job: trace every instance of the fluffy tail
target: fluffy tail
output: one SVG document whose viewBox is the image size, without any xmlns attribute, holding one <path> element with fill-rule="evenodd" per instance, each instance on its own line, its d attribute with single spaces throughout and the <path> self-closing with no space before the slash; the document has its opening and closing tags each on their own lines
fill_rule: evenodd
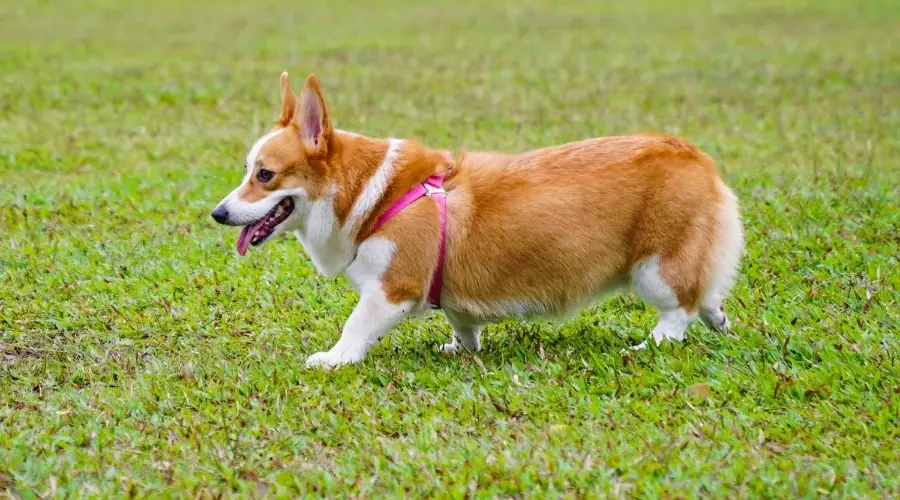
<svg viewBox="0 0 900 500">
<path fill-rule="evenodd" d="M 702 302 L 709 305 L 717 302 L 721 308 L 721 303 L 727 295 L 737 277 L 740 261 L 744 248 L 744 236 L 737 198 L 723 182 L 719 181 L 719 188 L 721 193 L 722 201 L 719 207 L 717 222 L 718 228 L 716 245 L 708 269 L 708 281 Z"/>
</svg>

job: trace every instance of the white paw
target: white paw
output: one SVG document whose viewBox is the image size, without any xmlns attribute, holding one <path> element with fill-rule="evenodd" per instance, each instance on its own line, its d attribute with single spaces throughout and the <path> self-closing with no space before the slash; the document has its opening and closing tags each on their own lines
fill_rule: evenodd
<svg viewBox="0 0 900 500">
<path fill-rule="evenodd" d="M 321 368 L 330 369 L 335 368 L 341 365 L 356 363 L 362 360 L 363 356 L 358 356 L 348 352 L 337 353 L 332 350 L 327 352 L 319 352 L 309 356 L 306 362 L 306 368 Z"/>
<path fill-rule="evenodd" d="M 717 327 L 716 326 L 717 331 L 722 332 L 728 332 L 731 330 L 731 326 L 730 322 L 726 317 L 722 323 Z"/>
<path fill-rule="evenodd" d="M 630 349 L 623 349 L 622 348 L 621 353 L 625 354 L 625 353 L 629 352 L 629 350 L 633 351 L 637 351 L 646 349 L 648 345 L 648 344 L 647 340 L 637 345 L 632 346 Z"/>
<path fill-rule="evenodd" d="M 730 330 L 731 326 L 727 316 L 721 308 L 717 309 L 709 310 L 702 310 L 701 319 L 706 326 L 718 332 L 726 332 Z"/>
<path fill-rule="evenodd" d="M 447 344 L 443 344 L 439 346 L 439 352 L 443 354 L 454 354 L 458 353 L 461 348 L 462 347 L 458 344 L 454 342 Z"/>
<path fill-rule="evenodd" d="M 667 340 L 672 341 L 683 341 L 685 332 L 679 329 L 661 329 L 657 327 L 651 332 L 651 336 L 655 342 L 657 346 L 661 345 L 663 341 Z"/>
<path fill-rule="evenodd" d="M 657 346 L 660 346 L 664 340 L 680 341 L 684 338 L 679 338 L 675 335 L 661 334 L 658 338 L 657 335 L 658 331 L 653 333 L 653 338 Z M 649 345 L 649 340 L 645 340 L 639 344 L 633 346 L 628 349 L 622 349 L 620 353 L 624 354 L 630 351 L 638 351 L 646 349 Z"/>
<path fill-rule="evenodd" d="M 456 354 L 462 352 L 476 352 L 480 351 L 480 344 L 476 344 L 474 347 L 470 348 L 466 346 L 462 343 L 458 341 L 455 337 L 451 343 L 447 344 L 442 344 L 439 348 L 439 352 L 443 354 Z"/>
</svg>

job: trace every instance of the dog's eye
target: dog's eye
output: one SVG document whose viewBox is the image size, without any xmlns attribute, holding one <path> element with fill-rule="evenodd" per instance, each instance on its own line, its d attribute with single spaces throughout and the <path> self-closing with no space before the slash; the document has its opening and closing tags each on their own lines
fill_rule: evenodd
<svg viewBox="0 0 900 500">
<path fill-rule="evenodd" d="M 261 182 L 267 182 L 271 180 L 273 176 L 273 172 L 265 169 L 260 169 L 257 174 L 257 179 Z"/>
</svg>

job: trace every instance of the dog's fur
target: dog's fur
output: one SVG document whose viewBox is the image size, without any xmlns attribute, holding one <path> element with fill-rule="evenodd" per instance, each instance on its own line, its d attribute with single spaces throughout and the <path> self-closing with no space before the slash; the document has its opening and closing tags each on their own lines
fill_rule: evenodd
<svg viewBox="0 0 900 500">
<path fill-rule="evenodd" d="M 734 280 L 744 242 L 736 198 L 720 179 L 711 160 L 691 144 L 673 137 L 645 135 L 596 138 L 521 154 L 471 153 L 456 156 L 407 140 L 370 138 L 333 128 L 317 78 L 309 76 L 299 99 L 292 92 L 286 73 L 282 75 L 282 110 L 275 128 L 256 142 L 246 158 L 247 174 L 242 184 L 221 202 L 213 216 L 227 225 L 247 225 L 264 218 L 287 196 L 294 201 L 294 210 L 255 246 L 285 231 L 295 231 L 317 269 L 326 276 L 347 275 L 361 295 L 334 348 L 310 356 L 307 365 L 329 367 L 362 360 L 371 346 L 402 319 L 427 307 L 426 298 L 437 263 L 440 232 L 437 205 L 428 198 L 412 204 L 370 235 L 377 216 L 412 187 L 434 174 L 446 175 L 447 205 L 446 257 L 441 298 L 442 307 L 453 330 L 452 342 L 441 346 L 442 352 L 479 351 L 481 325 L 507 317 L 556 316 L 576 311 L 603 294 L 629 285 L 645 302 L 659 309 L 659 319 L 651 338 L 682 340 L 686 329 L 697 316 L 717 331 L 729 328 L 722 301 Z M 260 168 L 275 174 L 265 183 L 258 178 Z"/>
</svg>

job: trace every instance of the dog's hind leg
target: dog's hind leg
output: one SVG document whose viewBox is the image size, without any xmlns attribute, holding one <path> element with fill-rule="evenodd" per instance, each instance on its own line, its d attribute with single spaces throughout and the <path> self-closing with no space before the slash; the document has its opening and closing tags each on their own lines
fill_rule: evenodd
<svg viewBox="0 0 900 500">
<path fill-rule="evenodd" d="M 650 334 L 658 346 L 664 340 L 680 341 L 684 339 L 685 331 L 697 317 L 696 296 L 690 296 L 692 290 L 695 294 L 698 287 L 688 287 L 679 291 L 664 277 L 672 272 L 673 262 L 662 260 L 659 256 L 655 255 L 638 263 L 631 271 L 631 285 L 636 292 L 647 304 L 657 308 L 659 312 L 659 321 Z M 646 348 L 646 341 L 633 348 L 638 349 Z"/>
<path fill-rule="evenodd" d="M 709 327 L 719 332 L 727 332 L 730 328 L 730 323 L 724 310 L 723 302 L 718 293 L 709 293 L 703 300 L 699 309 L 699 316 L 702 322 Z"/>
<path fill-rule="evenodd" d="M 465 314 L 457 313 L 447 310 L 445 313 L 447 319 L 453 330 L 453 336 L 452 343 L 440 345 L 439 351 L 443 353 L 450 354 L 457 353 L 463 351 L 476 352 L 481 350 L 480 338 L 482 326 L 472 318 Z"/>
<path fill-rule="evenodd" d="M 722 201 L 717 214 L 717 223 L 718 231 L 713 250 L 707 267 L 708 275 L 705 292 L 700 304 L 700 319 L 708 326 L 719 332 L 730 330 L 730 323 L 725 312 L 723 303 L 736 278 L 744 243 L 743 231 L 736 199 L 729 189 L 720 183 L 720 187 L 722 194 Z"/>
</svg>

